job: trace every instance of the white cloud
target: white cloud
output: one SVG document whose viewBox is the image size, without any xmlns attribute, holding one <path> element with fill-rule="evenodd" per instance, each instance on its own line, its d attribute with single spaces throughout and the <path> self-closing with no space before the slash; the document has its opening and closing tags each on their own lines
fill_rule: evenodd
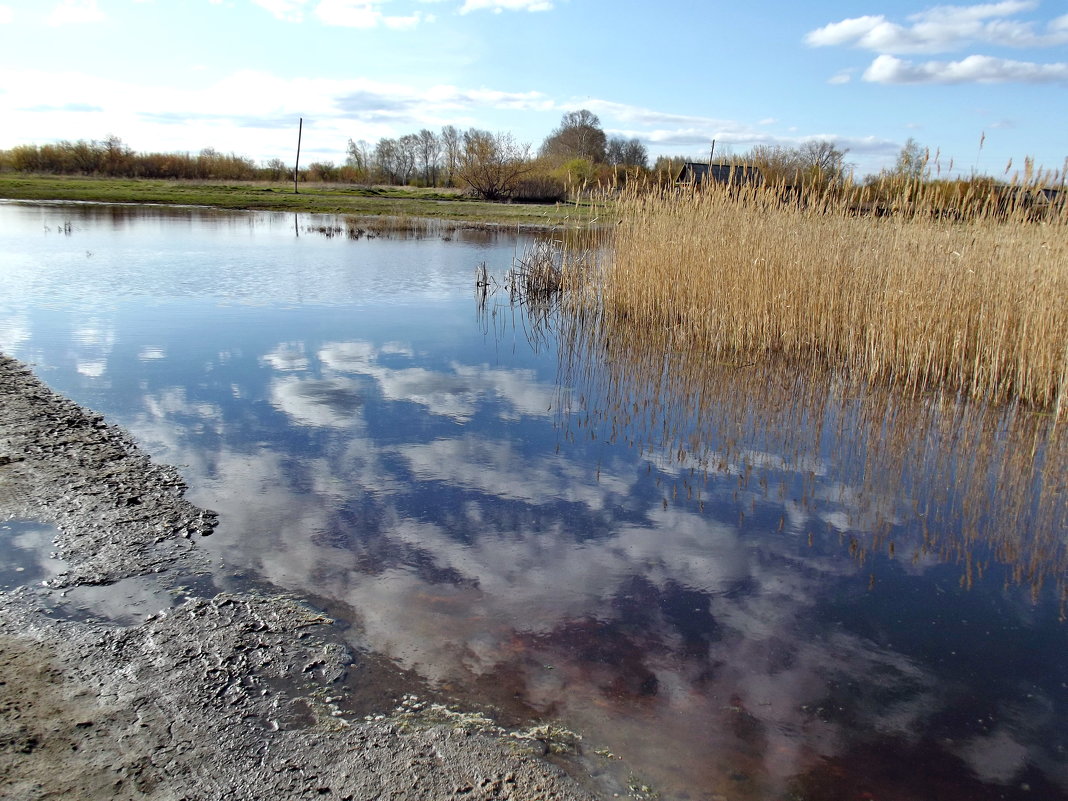
<svg viewBox="0 0 1068 801">
<path fill-rule="evenodd" d="M 385 0 L 319 0 L 314 6 L 313 14 L 323 25 L 364 29 L 372 29 L 382 25 L 392 29 L 409 29 L 424 21 L 432 21 L 434 17 L 418 11 L 406 16 L 387 16 L 380 10 Z M 266 10 L 278 19 L 285 22 L 300 23 L 305 20 L 305 10 L 311 0 L 252 0 L 255 4 Z"/>
<path fill-rule="evenodd" d="M 52 12 L 48 18 L 48 24 L 55 26 L 70 24 L 81 24 L 99 22 L 105 20 L 105 15 L 100 10 L 95 0 L 63 0 Z"/>
<path fill-rule="evenodd" d="M 378 25 L 382 15 L 373 2 L 368 2 L 364 0 L 324 0 L 316 6 L 315 13 L 319 20 L 328 25 L 359 28 L 372 28 Z"/>
<path fill-rule="evenodd" d="M 381 21 L 387 27 L 396 30 L 404 30 L 412 28 L 423 22 L 433 22 L 435 18 L 433 15 L 424 15 L 420 12 L 415 12 L 408 16 L 383 16 Z"/>
<path fill-rule="evenodd" d="M 1038 64 L 977 55 L 969 56 L 959 61 L 941 61 L 915 62 L 884 54 L 875 58 L 863 75 L 865 81 L 876 83 L 895 84 L 949 84 L 972 83 L 1027 83 L 1034 84 L 1057 83 L 1068 83 L 1068 63 Z"/>
<path fill-rule="evenodd" d="M 268 11 L 279 20 L 290 22 L 301 22 L 304 18 L 303 8 L 309 0 L 252 0 L 253 3 Z"/>
<path fill-rule="evenodd" d="M 937 6 L 908 17 L 910 24 L 904 25 L 890 21 L 883 15 L 870 15 L 842 20 L 809 32 L 804 41 L 812 47 L 833 46 L 850 46 L 885 53 L 929 53 L 950 51 L 974 42 L 1010 47 L 1052 47 L 1068 43 L 1068 14 L 1054 19 L 1041 30 L 1032 22 L 1006 18 L 1037 8 L 1037 3 L 1029 0 L 1005 0 L 1005 2 L 967 6 Z"/>
<path fill-rule="evenodd" d="M 527 11 L 531 12 L 546 11 L 553 9 L 553 3 L 548 0 L 466 0 L 459 13 L 464 14 L 480 10 L 490 10 L 497 14 L 505 10 L 512 11 Z"/>
<path fill-rule="evenodd" d="M 120 130 L 133 148 L 183 151 L 209 144 L 221 151 L 233 150 L 260 159 L 291 156 L 297 117 L 303 115 L 305 135 L 313 130 L 317 142 L 345 141 L 352 136 L 372 141 L 422 127 L 434 128 L 465 120 L 474 125 L 480 112 L 503 109 L 540 110 L 553 107 L 553 101 L 539 92 L 511 92 L 440 84 L 431 86 L 384 82 L 365 77 L 287 79 L 261 71 L 243 70 L 202 85 L 178 87 L 113 80 L 82 72 L 58 72 L 31 69 L 0 69 L 0 117 L 11 124 L 0 129 L 0 148 L 23 144 L 28 140 L 52 141 L 65 131 Z M 311 158 L 338 159 L 338 152 L 332 150 L 310 154 Z M 39 86 L 51 86 L 47 104 L 42 104 Z M 390 291 L 383 277 L 382 291 Z"/>
</svg>

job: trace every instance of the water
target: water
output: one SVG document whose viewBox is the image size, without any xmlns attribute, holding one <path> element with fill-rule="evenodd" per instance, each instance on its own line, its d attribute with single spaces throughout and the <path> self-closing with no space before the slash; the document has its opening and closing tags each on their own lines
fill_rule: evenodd
<svg viewBox="0 0 1068 801">
<path fill-rule="evenodd" d="M 587 764 L 623 793 L 628 779 L 673 799 L 907 799 L 1068 798 L 1068 625 L 1063 620 L 1065 489 L 1058 446 L 1043 445 L 1043 418 L 991 419 L 949 404 L 935 409 L 836 386 L 831 379 L 714 364 L 569 326 L 557 318 L 541 329 L 499 298 L 480 315 L 473 294 L 475 264 L 502 270 L 526 243 L 473 231 L 398 239 L 323 237 L 314 218 L 177 209 L 0 204 L 0 349 L 30 363 L 50 385 L 126 427 L 159 459 L 181 466 L 193 500 L 222 514 L 217 534 L 201 542 L 218 564 L 217 588 L 242 573 L 313 598 L 343 620 L 353 645 L 379 653 L 439 692 L 498 708 L 505 717 L 553 718 L 583 733 Z"/>
</svg>

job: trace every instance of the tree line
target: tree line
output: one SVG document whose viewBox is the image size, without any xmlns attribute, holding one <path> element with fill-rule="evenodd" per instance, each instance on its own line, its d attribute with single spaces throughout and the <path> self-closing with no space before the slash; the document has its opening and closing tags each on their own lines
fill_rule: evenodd
<svg viewBox="0 0 1068 801">
<path fill-rule="evenodd" d="M 297 177 L 304 182 L 374 184 L 429 187 L 457 187 L 484 199 L 535 202 L 561 202 L 589 190 L 615 188 L 634 182 L 646 185 L 671 185 L 686 162 L 707 162 L 709 158 L 660 157 L 650 166 L 647 148 L 636 138 L 608 136 L 595 113 L 582 109 L 564 114 L 559 125 L 548 134 L 536 151 L 505 133 L 446 125 L 436 132 L 426 128 L 394 138 L 384 137 L 373 143 L 348 139 L 344 164 L 321 160 L 304 166 Z M 0 170 L 29 173 L 74 174 L 132 178 L 273 181 L 292 179 L 294 169 L 278 158 L 258 164 L 246 157 L 206 148 L 196 153 L 135 152 L 115 135 L 100 141 L 65 141 L 44 145 L 23 145 L 0 151 Z M 716 157 L 715 162 L 758 167 L 766 184 L 818 189 L 842 185 L 848 181 L 847 151 L 828 141 L 818 139 L 795 146 L 759 145 L 744 153 Z M 930 154 L 911 138 L 902 150 L 893 169 L 868 179 L 868 183 L 930 180 Z"/>
</svg>

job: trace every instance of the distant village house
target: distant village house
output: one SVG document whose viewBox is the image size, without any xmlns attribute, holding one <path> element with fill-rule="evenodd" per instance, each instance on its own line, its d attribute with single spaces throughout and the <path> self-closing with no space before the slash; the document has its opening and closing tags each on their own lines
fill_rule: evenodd
<svg viewBox="0 0 1068 801">
<path fill-rule="evenodd" d="M 759 168 L 750 165 L 728 164 L 700 162 L 688 162 L 683 165 L 675 179 L 675 184 L 679 186 L 699 186 L 707 184 L 717 184 L 727 186 L 754 185 L 759 186 L 763 184 L 763 176 Z"/>
</svg>

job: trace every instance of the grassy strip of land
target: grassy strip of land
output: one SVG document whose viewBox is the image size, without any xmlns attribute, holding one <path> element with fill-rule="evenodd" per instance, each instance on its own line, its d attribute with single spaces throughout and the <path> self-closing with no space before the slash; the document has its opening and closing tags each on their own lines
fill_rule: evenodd
<svg viewBox="0 0 1068 801">
<path fill-rule="evenodd" d="M 587 224 L 597 212 L 588 205 L 564 204 L 552 205 L 486 202 L 470 198 L 457 190 L 327 184 L 301 184 L 296 195 L 292 183 L 248 182 L 223 182 L 0 174 L 0 198 L 19 200 L 50 200 L 211 206 L 219 208 L 356 215 L 376 215 L 427 218 L 460 223 L 465 222 L 506 226 L 577 227 Z"/>
</svg>

